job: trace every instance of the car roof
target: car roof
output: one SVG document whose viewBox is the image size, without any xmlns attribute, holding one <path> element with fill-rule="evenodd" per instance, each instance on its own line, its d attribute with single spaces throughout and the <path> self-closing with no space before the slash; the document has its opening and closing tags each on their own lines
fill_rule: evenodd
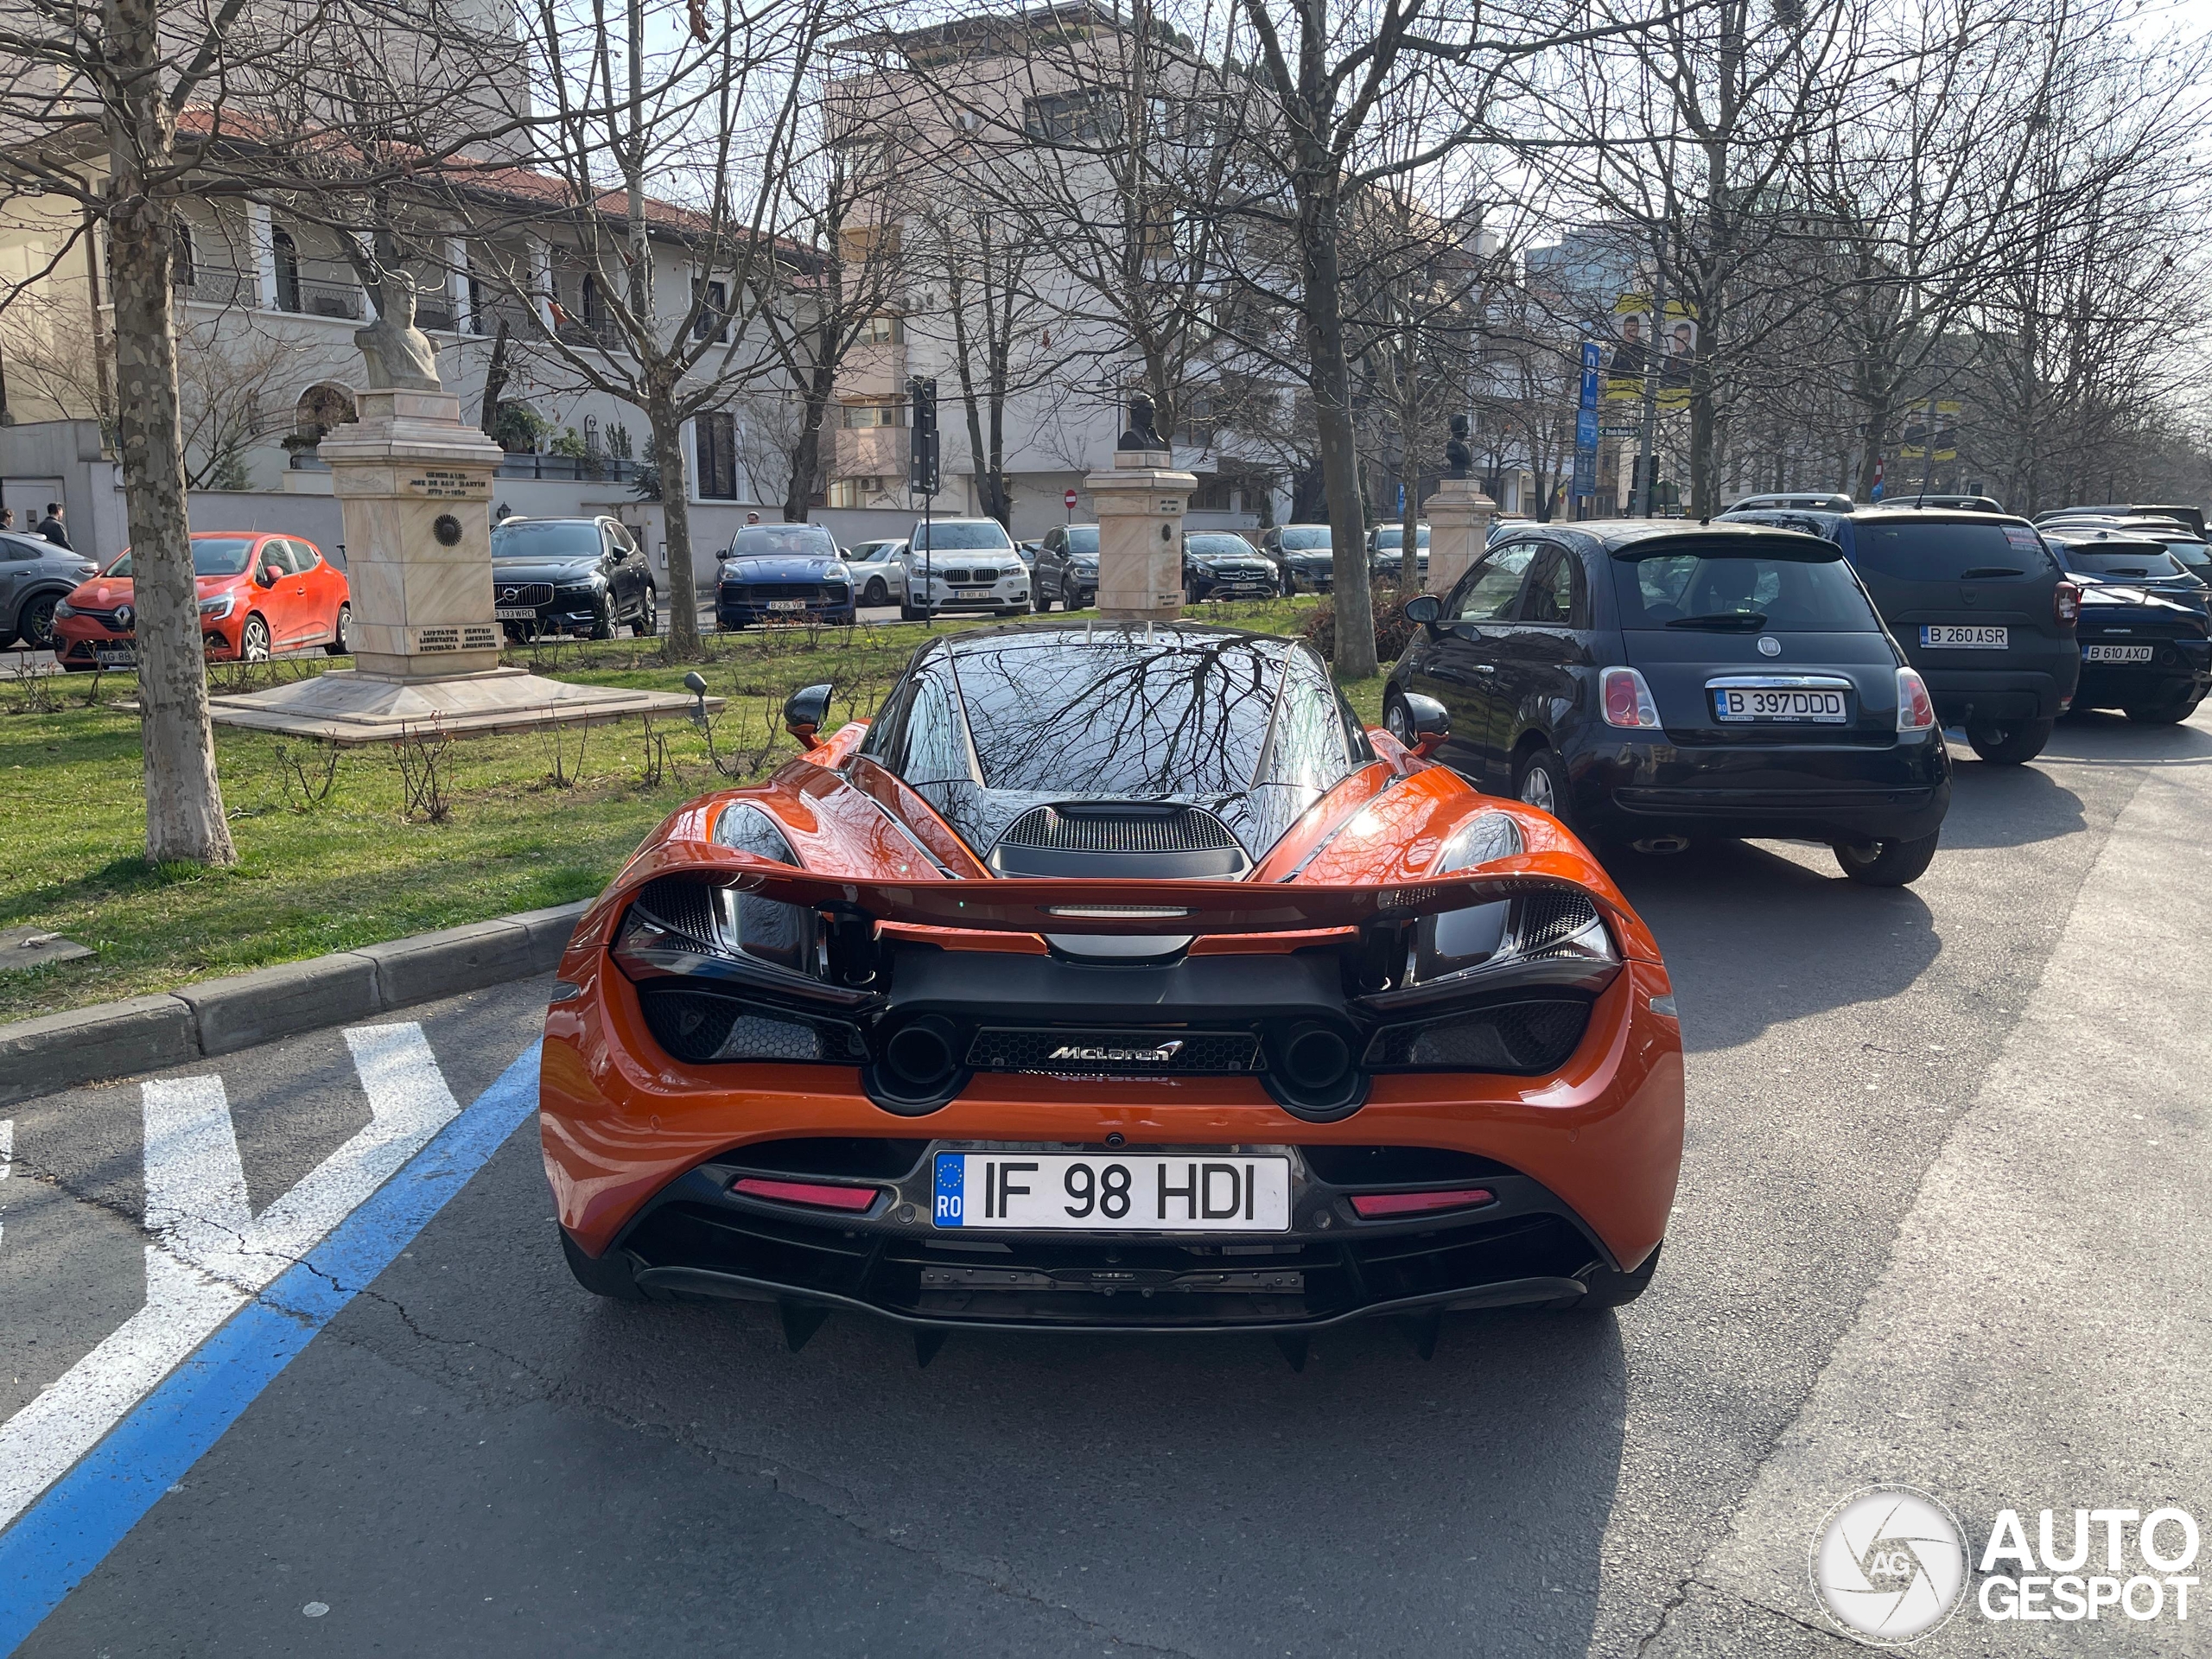
<svg viewBox="0 0 2212 1659">
<path fill-rule="evenodd" d="M 925 643 L 922 652 L 938 647 L 956 658 L 1029 641 L 1126 646 L 1132 637 L 1141 639 L 1148 648 L 1160 653 L 1211 640 L 1245 642 L 1281 656 L 1306 646 L 1302 640 L 1292 637 L 1211 625 L 1193 625 L 1179 622 L 1103 624 L 1090 620 L 1062 622 L 1014 624 L 965 631 Z"/>
<path fill-rule="evenodd" d="M 1587 539 L 1609 554 L 1671 540 L 1706 543 L 1731 539 L 1770 541 L 1779 537 L 1834 547 L 1823 538 L 1789 528 L 1758 522 L 1718 518 L 1706 521 L 1675 519 L 1627 519 L 1579 521 L 1541 526 L 1548 534 Z"/>
<path fill-rule="evenodd" d="M 1853 511 L 1857 505 L 1848 494 L 1839 493 L 1808 492 L 1783 492 L 1751 495 L 1732 505 L 1728 512 L 1750 507 L 1796 508 L 1847 512 Z"/>
</svg>

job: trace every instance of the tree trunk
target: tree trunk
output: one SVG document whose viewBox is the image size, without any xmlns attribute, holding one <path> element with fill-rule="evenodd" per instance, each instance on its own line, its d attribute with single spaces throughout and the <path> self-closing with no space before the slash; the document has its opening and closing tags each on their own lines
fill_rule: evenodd
<svg viewBox="0 0 2212 1659">
<path fill-rule="evenodd" d="M 834 387 L 836 359 L 834 354 L 816 352 L 813 372 L 802 394 L 802 427 L 792 452 L 791 474 L 782 513 L 786 522 L 806 522 L 814 493 L 814 485 L 821 471 L 821 439 Z"/>
<path fill-rule="evenodd" d="M 652 431 L 666 540 L 670 593 L 666 597 L 663 660 L 668 663 L 695 662 L 703 656 L 698 626 L 698 600 L 688 518 L 689 480 L 681 429 L 670 388 L 656 385 L 649 387 L 645 410 Z"/>
<path fill-rule="evenodd" d="M 1872 499 L 1872 492 L 1879 470 L 1891 408 L 1889 394 L 1870 394 L 1863 405 L 1862 448 L 1854 499 L 1863 503 Z"/>
<path fill-rule="evenodd" d="M 173 216 L 166 202 L 145 194 L 136 175 L 117 168 L 117 205 L 110 218 L 110 270 L 114 308 L 120 454 L 133 564 L 149 861 L 230 865 L 237 862 L 216 769 L 189 537 L 172 297 Z"/>
<path fill-rule="evenodd" d="M 1335 671 L 1339 680 L 1371 678 L 1378 670 L 1357 448 L 1351 401 L 1351 374 L 1345 350 L 1333 204 L 1325 200 L 1311 203 L 1302 215 L 1301 252 L 1315 416 L 1332 528 Z"/>
</svg>

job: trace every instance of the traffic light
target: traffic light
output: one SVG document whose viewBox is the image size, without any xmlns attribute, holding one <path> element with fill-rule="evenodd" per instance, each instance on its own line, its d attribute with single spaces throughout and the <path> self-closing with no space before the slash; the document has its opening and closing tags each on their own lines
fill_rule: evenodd
<svg viewBox="0 0 2212 1659">
<path fill-rule="evenodd" d="M 908 488 L 912 493 L 932 496 L 941 489 L 937 394 L 935 378 L 910 377 L 908 386 L 911 400 Z"/>
</svg>

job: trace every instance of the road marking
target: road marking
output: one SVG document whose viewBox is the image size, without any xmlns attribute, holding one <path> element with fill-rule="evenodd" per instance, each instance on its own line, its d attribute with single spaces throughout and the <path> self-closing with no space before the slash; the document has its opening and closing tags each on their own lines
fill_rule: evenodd
<svg viewBox="0 0 2212 1659">
<path fill-rule="evenodd" d="M 13 1650 L 219 1438 L 331 1319 L 384 1270 L 536 1109 L 538 1046 L 534 1043 L 456 1120 L 450 1112 L 429 1143 L 391 1165 L 395 1173 L 255 1295 L 237 1300 L 198 1350 L 117 1414 L 116 1425 L 0 1535 L 0 1653 Z M 452 1096 L 403 1063 L 405 1040 L 394 1036 L 365 1061 L 361 1046 L 354 1049 L 366 1083 L 373 1063 L 391 1065 L 371 1088 L 372 1110 L 378 1109 L 377 1088 L 388 1087 L 383 1107 L 403 1111 L 433 1111 Z M 149 1274 L 157 1257 L 194 1282 L 209 1282 L 162 1249 L 149 1249 Z M 310 1187 L 312 1174 L 288 1198 Z"/>
<path fill-rule="evenodd" d="M 12 1166 L 14 1120 L 0 1120 L 0 1180 L 4 1180 L 10 1175 Z M 0 1220 L 0 1237 L 4 1237 L 4 1222 Z"/>
<path fill-rule="evenodd" d="M 345 1034 L 367 1096 L 372 1120 L 258 1217 L 252 1217 L 226 1093 L 219 1076 L 149 1081 L 142 1085 L 147 1228 L 155 1238 L 145 1248 L 146 1300 L 138 1311 L 0 1428 L 0 1528 L 5 1528 L 226 1319 L 299 1259 L 457 1114 L 458 1109 L 417 1023 L 349 1029 Z"/>
</svg>

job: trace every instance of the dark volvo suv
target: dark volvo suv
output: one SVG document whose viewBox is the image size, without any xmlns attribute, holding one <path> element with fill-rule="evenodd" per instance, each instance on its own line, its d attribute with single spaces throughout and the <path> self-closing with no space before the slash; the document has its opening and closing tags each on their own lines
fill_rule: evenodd
<svg viewBox="0 0 2212 1659">
<path fill-rule="evenodd" d="M 1836 512 L 1740 508 L 1722 516 L 1725 521 L 1757 523 L 1805 531 L 1834 542 L 1853 565 L 1908 658 L 1924 675 L 1943 722 L 1962 725 L 1975 753 L 1986 762 L 2020 765 L 2039 754 L 2073 696 L 2082 668 L 2076 634 L 2081 594 L 2026 519 L 1972 510 L 1876 509 Z"/>
<path fill-rule="evenodd" d="M 1545 808 L 1588 839 L 1650 842 L 1708 835 L 1826 841 L 1849 877 L 1875 886 L 1914 880 L 1931 861 L 1950 795 L 1949 760 L 1923 677 L 1906 664 L 1834 542 L 1764 526 L 1638 520 L 1517 529 L 1482 556 L 1444 600 L 1419 595 L 1405 609 L 1424 629 L 1391 671 L 1384 698 L 1385 724 L 1408 743 L 1449 726 L 1437 754 L 1484 789 Z"/>
</svg>

